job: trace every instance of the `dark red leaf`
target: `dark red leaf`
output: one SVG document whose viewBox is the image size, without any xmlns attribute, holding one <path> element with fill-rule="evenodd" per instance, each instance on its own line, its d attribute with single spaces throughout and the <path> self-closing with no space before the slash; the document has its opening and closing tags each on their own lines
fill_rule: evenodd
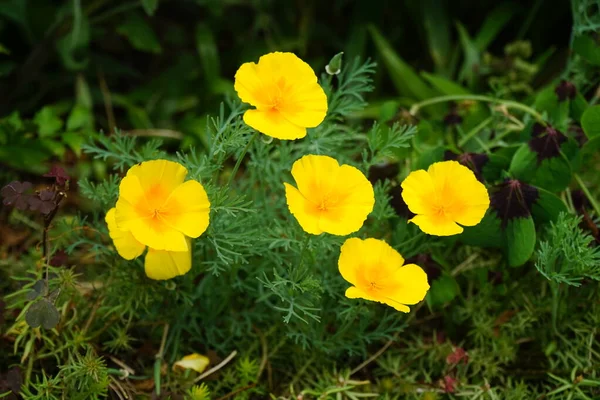
<svg viewBox="0 0 600 400">
<path fill-rule="evenodd" d="M 43 175 L 44 177 L 48 177 L 55 178 L 56 184 L 60 186 L 65 186 L 66 182 L 70 179 L 70 177 L 62 167 L 55 165 L 51 168 L 50 172 Z"/>
<path fill-rule="evenodd" d="M 530 216 L 530 212 L 532 205 L 539 197 L 539 192 L 535 187 L 528 185 L 517 180 L 508 180 L 490 189 L 490 208 L 495 211 L 502 222 L 502 226 L 506 226 L 510 219 Z"/>
<path fill-rule="evenodd" d="M 454 348 L 453 352 L 448 355 L 446 359 L 447 364 L 452 365 L 457 365 L 462 362 L 462 363 L 467 364 L 469 359 L 468 353 L 462 348 L 461 347 L 457 347 L 455 348 Z"/>
<path fill-rule="evenodd" d="M 18 209 L 22 210 L 26 210 L 28 206 L 28 200 L 30 196 L 27 192 L 31 190 L 32 186 L 31 182 L 23 182 L 13 181 L 0 189 L 0 193 L 3 198 L 3 205 L 11 205 Z"/>
<path fill-rule="evenodd" d="M 53 211 L 56 206 L 54 199 L 55 197 L 55 192 L 51 190 L 42 190 L 35 196 L 31 196 L 29 199 L 29 205 L 31 210 L 38 211 L 46 215 Z"/>
<path fill-rule="evenodd" d="M 576 97 L 577 90 L 574 84 L 565 80 L 561 80 L 555 89 L 555 92 L 558 97 L 560 103 L 561 102 L 567 100 L 567 99 L 572 100 Z"/>
</svg>

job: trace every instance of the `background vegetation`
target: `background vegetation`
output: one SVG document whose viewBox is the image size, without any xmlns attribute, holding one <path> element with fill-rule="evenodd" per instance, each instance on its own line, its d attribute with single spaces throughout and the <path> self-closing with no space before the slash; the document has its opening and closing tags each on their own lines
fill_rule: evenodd
<svg viewBox="0 0 600 400">
<path fill-rule="evenodd" d="M 29 181 L 35 189 L 67 190 L 55 216 L 44 212 L 40 202 L 35 210 L 21 210 L 6 203 L 0 207 L 0 398 L 50 399 L 137 398 L 167 399 L 282 398 L 355 399 L 359 398 L 424 399 L 463 397 L 475 399 L 594 399 L 600 397 L 599 201 L 600 95 L 600 3 L 596 0 L 500 2 L 484 1 L 355 1 L 181 0 L 87 1 L 5 0 L 0 3 L 0 182 Z M 282 185 L 294 160 L 309 152 L 327 154 L 360 167 L 376 184 L 376 208 L 360 235 L 383 238 L 426 270 L 432 287 L 426 301 L 407 316 L 377 304 L 344 299 L 345 284 L 335 266 L 342 238 L 327 236 L 310 239 L 304 252 L 305 236 L 286 211 Z M 140 262 L 124 262 L 113 250 L 102 218 L 115 202 L 120 175 L 133 163 L 160 157 L 179 160 L 206 186 L 214 209 L 209 230 L 195 245 L 195 264 L 190 274 L 164 283 L 145 278 Z M 273 50 L 293 51 L 313 66 L 328 94 L 331 108 L 325 123 L 298 142 L 258 141 L 251 146 L 242 172 L 228 186 L 232 166 L 252 132 L 239 119 L 244 109 L 233 92 L 233 75 L 240 64 Z M 407 210 L 400 200 L 398 183 L 412 170 L 453 157 L 475 169 L 492 193 L 492 210 L 481 225 L 458 238 L 440 240 L 420 233 L 414 225 L 406 226 Z M 204 377 L 172 369 L 173 362 L 194 351 L 208 355 L 217 370 Z M 48 305 L 40 324 L 60 321 L 53 329 L 29 327 L 28 310 Z M 344 51 L 343 73 L 334 77 L 324 74 L 324 65 L 339 51 Z M 63 167 L 71 177 L 68 188 L 57 187 L 55 178 L 43 177 L 55 164 Z M 49 292 L 42 287 L 46 263 L 50 264 Z M 519 187 L 507 186 L 505 179 L 519 180 Z M 48 231 L 48 258 L 42 244 Z"/>
</svg>

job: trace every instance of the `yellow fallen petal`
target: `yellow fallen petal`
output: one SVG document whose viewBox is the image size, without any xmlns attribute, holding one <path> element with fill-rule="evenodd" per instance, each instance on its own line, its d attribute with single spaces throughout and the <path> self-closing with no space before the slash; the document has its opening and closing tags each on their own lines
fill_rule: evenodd
<svg viewBox="0 0 600 400">
<path fill-rule="evenodd" d="M 191 369 L 199 373 L 201 373 L 206 369 L 210 362 L 207 356 L 196 353 L 195 353 L 185 356 L 180 360 L 176 361 L 173 365 L 173 370 L 182 369 Z"/>
<path fill-rule="evenodd" d="M 136 240 L 130 232 L 121 230 L 117 226 L 115 218 L 116 208 L 112 207 L 107 213 L 105 217 L 105 221 L 108 227 L 109 235 L 113 241 L 115 247 L 120 256 L 127 260 L 131 260 L 141 255 L 145 249 L 145 245 Z"/>
<path fill-rule="evenodd" d="M 150 279 L 159 280 L 166 280 L 171 279 L 177 276 L 183 275 L 191 269 L 191 243 L 188 237 L 188 245 L 190 250 L 181 252 L 177 252 L 149 249 L 145 259 L 145 273 Z"/>
</svg>

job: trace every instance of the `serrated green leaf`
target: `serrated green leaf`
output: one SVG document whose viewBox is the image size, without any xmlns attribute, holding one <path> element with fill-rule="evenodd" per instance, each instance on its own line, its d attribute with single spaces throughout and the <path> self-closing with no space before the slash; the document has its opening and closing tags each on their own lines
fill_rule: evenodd
<svg viewBox="0 0 600 400">
<path fill-rule="evenodd" d="M 35 114 L 33 120 L 37 125 L 39 129 L 39 137 L 49 137 L 53 136 L 60 131 L 63 125 L 63 121 L 58 115 L 53 107 L 49 106 L 45 106 Z"/>
<path fill-rule="evenodd" d="M 127 38 L 127 39 L 134 48 L 138 50 L 157 54 L 162 52 L 162 48 L 153 30 L 143 17 L 136 13 L 128 15 L 130 16 L 116 28 L 117 32 Z"/>
<path fill-rule="evenodd" d="M 526 218 L 517 218 L 509 220 L 505 228 L 506 249 L 507 251 L 509 265 L 514 267 L 522 265 L 529 260 L 535 248 L 536 236 L 535 226 L 532 217 L 528 217 Z"/>
<path fill-rule="evenodd" d="M 36 328 L 41 326 L 46 329 L 52 329 L 60 322 L 60 314 L 54 305 L 45 299 L 41 299 L 32 305 L 28 310 L 25 316 L 25 320 L 30 327 Z"/>
<path fill-rule="evenodd" d="M 600 135 L 600 105 L 595 105 L 586 109 L 581 118 L 581 124 L 585 134 L 590 139 Z"/>
</svg>

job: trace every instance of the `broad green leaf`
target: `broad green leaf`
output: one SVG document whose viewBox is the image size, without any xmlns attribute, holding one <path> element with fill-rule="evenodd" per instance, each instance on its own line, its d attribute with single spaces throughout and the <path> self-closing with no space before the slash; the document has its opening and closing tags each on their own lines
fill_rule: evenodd
<svg viewBox="0 0 600 400">
<path fill-rule="evenodd" d="M 434 62 L 437 72 L 449 76 L 450 53 L 452 48 L 450 19 L 448 11 L 448 1 L 442 0 L 424 0 L 420 2 L 424 28 L 427 35 L 427 41 L 430 55 Z"/>
<path fill-rule="evenodd" d="M 57 114 L 54 108 L 50 106 L 45 106 L 35 114 L 33 120 L 37 125 L 39 129 L 39 137 L 48 137 L 53 136 L 60 131 L 63 125 L 63 121 L 61 119 Z"/>
<path fill-rule="evenodd" d="M 417 100 L 421 100 L 432 97 L 436 94 L 433 91 L 420 77 L 413 69 L 410 65 L 405 62 L 394 50 L 388 42 L 374 25 L 369 25 L 369 30 L 376 47 L 388 70 L 393 83 L 400 94 L 406 96 L 411 97 Z"/>
<path fill-rule="evenodd" d="M 581 118 L 581 124 L 584 131 L 587 137 L 591 139 L 592 138 L 600 135 L 600 105 L 595 105 L 586 109 Z"/>
<path fill-rule="evenodd" d="M 427 295 L 426 300 L 431 307 L 443 305 L 453 300 L 460 292 L 459 286 L 454 277 L 448 274 L 444 274 L 432 282 L 430 289 Z"/>
<path fill-rule="evenodd" d="M 93 102 L 92 97 L 89 86 L 83 74 L 79 73 L 77 76 L 75 92 L 76 92 L 76 103 L 85 107 L 89 109 L 93 109 Z"/>
<path fill-rule="evenodd" d="M 466 94 L 470 94 L 470 91 L 455 82 L 437 75 L 435 75 L 422 71 L 421 74 L 428 82 L 433 87 L 438 90 L 441 94 L 446 95 Z"/>
<path fill-rule="evenodd" d="M 532 217 L 528 217 L 526 218 L 517 218 L 509 220 L 505 228 L 506 249 L 507 251 L 509 265 L 514 267 L 522 265 L 529 260 L 534 250 L 536 242 L 536 235 L 535 226 Z"/>
<path fill-rule="evenodd" d="M 600 46 L 590 35 L 584 34 L 575 37 L 573 41 L 572 46 L 573 51 L 579 55 L 591 64 L 595 66 L 600 66 Z"/>
<path fill-rule="evenodd" d="M 74 0 L 72 11 L 73 21 L 71 31 L 63 37 L 56 41 L 56 45 L 58 52 L 65 67 L 70 70 L 81 70 L 87 66 L 88 60 L 88 49 L 90 38 L 90 25 L 86 15 L 82 9 L 80 0 Z"/>
<path fill-rule="evenodd" d="M 539 187 L 537 188 L 539 196 L 537 200 L 533 204 L 531 210 L 532 215 L 536 223 L 545 223 L 556 220 L 560 212 L 567 212 L 567 207 L 561 199 L 552 193 Z"/>
<path fill-rule="evenodd" d="M 600 155 L 600 134 L 588 140 L 582 147 L 580 155 L 581 159 L 581 164 L 580 164 L 583 168 L 587 168 L 592 160 L 594 156 Z"/>
<path fill-rule="evenodd" d="M 145 12 L 150 16 L 154 15 L 155 12 L 158 7 L 159 0 L 141 0 L 141 2 Z"/>
<path fill-rule="evenodd" d="M 537 155 L 530 148 L 528 143 L 523 143 L 519 148 L 514 155 L 510 163 L 509 171 L 514 178 L 530 183 L 535 175 L 535 171 L 537 167 Z"/>
<path fill-rule="evenodd" d="M 31 288 L 30 292 L 28 292 L 26 296 L 27 300 L 32 301 L 36 299 L 41 295 L 42 295 L 45 288 L 45 281 L 43 280 L 39 280 L 35 282 L 35 283 Z"/>
<path fill-rule="evenodd" d="M 488 182 L 493 182 L 502 179 L 504 171 L 507 171 L 510 165 L 511 159 L 502 155 L 494 154 L 490 154 L 488 162 L 483 166 L 482 171 L 483 178 Z"/>
<path fill-rule="evenodd" d="M 0 54 L 3 54 L 10 55 L 10 50 L 7 48 L 1 43 L 0 44 Z"/>
<path fill-rule="evenodd" d="M 550 85 L 539 91 L 535 99 L 534 108 L 539 111 L 543 112 L 545 111 L 548 115 L 549 120 L 553 126 L 562 131 L 566 130 L 568 124 L 570 107 L 568 101 L 559 102 L 558 96 L 556 94 L 554 85 Z"/>
<path fill-rule="evenodd" d="M 157 37 L 151 27 L 142 16 L 136 13 L 133 13 L 122 23 L 116 28 L 117 32 L 125 37 L 135 49 L 142 51 L 156 54 L 161 53 L 162 49 Z"/>
<path fill-rule="evenodd" d="M 419 156 L 414 165 L 414 170 L 424 169 L 426 170 L 432 164 L 439 161 L 443 160 L 445 148 L 444 146 L 436 146 L 438 147 L 431 148 L 425 151 Z"/>
<path fill-rule="evenodd" d="M 480 223 L 471 227 L 464 227 L 464 231 L 458 238 L 464 243 L 472 246 L 498 248 L 503 248 L 505 239 L 503 231 L 501 228 L 501 221 L 495 211 L 488 210 Z"/>
<path fill-rule="evenodd" d="M 212 31 L 205 23 L 201 23 L 196 26 L 195 36 L 196 40 L 196 47 L 203 69 L 205 81 L 212 85 L 220 76 L 220 63 L 219 54 L 214 36 Z"/>
<path fill-rule="evenodd" d="M 33 328 L 42 327 L 46 329 L 52 329 L 60 322 L 60 315 L 55 306 L 46 299 L 42 299 L 31 305 L 25 316 L 25 319 L 28 325 Z"/>
<path fill-rule="evenodd" d="M 580 92 L 577 92 L 575 98 L 570 101 L 570 113 L 572 118 L 577 122 L 581 122 L 582 117 L 585 112 L 589 106 L 587 101 Z M 599 130 L 600 132 L 600 127 Z"/>
<path fill-rule="evenodd" d="M 93 130 L 93 115 L 90 109 L 80 104 L 76 104 L 71 111 L 67 120 L 66 129 L 70 131 L 81 129 Z"/>
<path fill-rule="evenodd" d="M 47 138 L 39 139 L 39 143 L 54 155 L 61 158 L 63 157 L 66 151 L 66 149 L 64 145 L 60 141 Z"/>
<path fill-rule="evenodd" d="M 71 148 L 71 149 L 79 158 L 81 155 L 81 147 L 86 141 L 85 137 L 81 133 L 75 132 L 67 132 L 62 135 L 62 141 Z"/>
<path fill-rule="evenodd" d="M 481 52 L 485 51 L 505 26 L 506 26 L 517 10 L 514 3 L 501 3 L 488 14 L 476 36 L 474 37 L 473 42 L 476 48 Z"/>
<path fill-rule="evenodd" d="M 463 50 L 463 64 L 459 74 L 459 79 L 467 81 L 469 88 L 474 86 L 476 76 L 475 71 L 476 67 L 480 65 L 480 52 L 468 33 L 465 27 L 461 23 L 457 22 L 456 27 L 459 34 L 460 43 Z"/>
</svg>

